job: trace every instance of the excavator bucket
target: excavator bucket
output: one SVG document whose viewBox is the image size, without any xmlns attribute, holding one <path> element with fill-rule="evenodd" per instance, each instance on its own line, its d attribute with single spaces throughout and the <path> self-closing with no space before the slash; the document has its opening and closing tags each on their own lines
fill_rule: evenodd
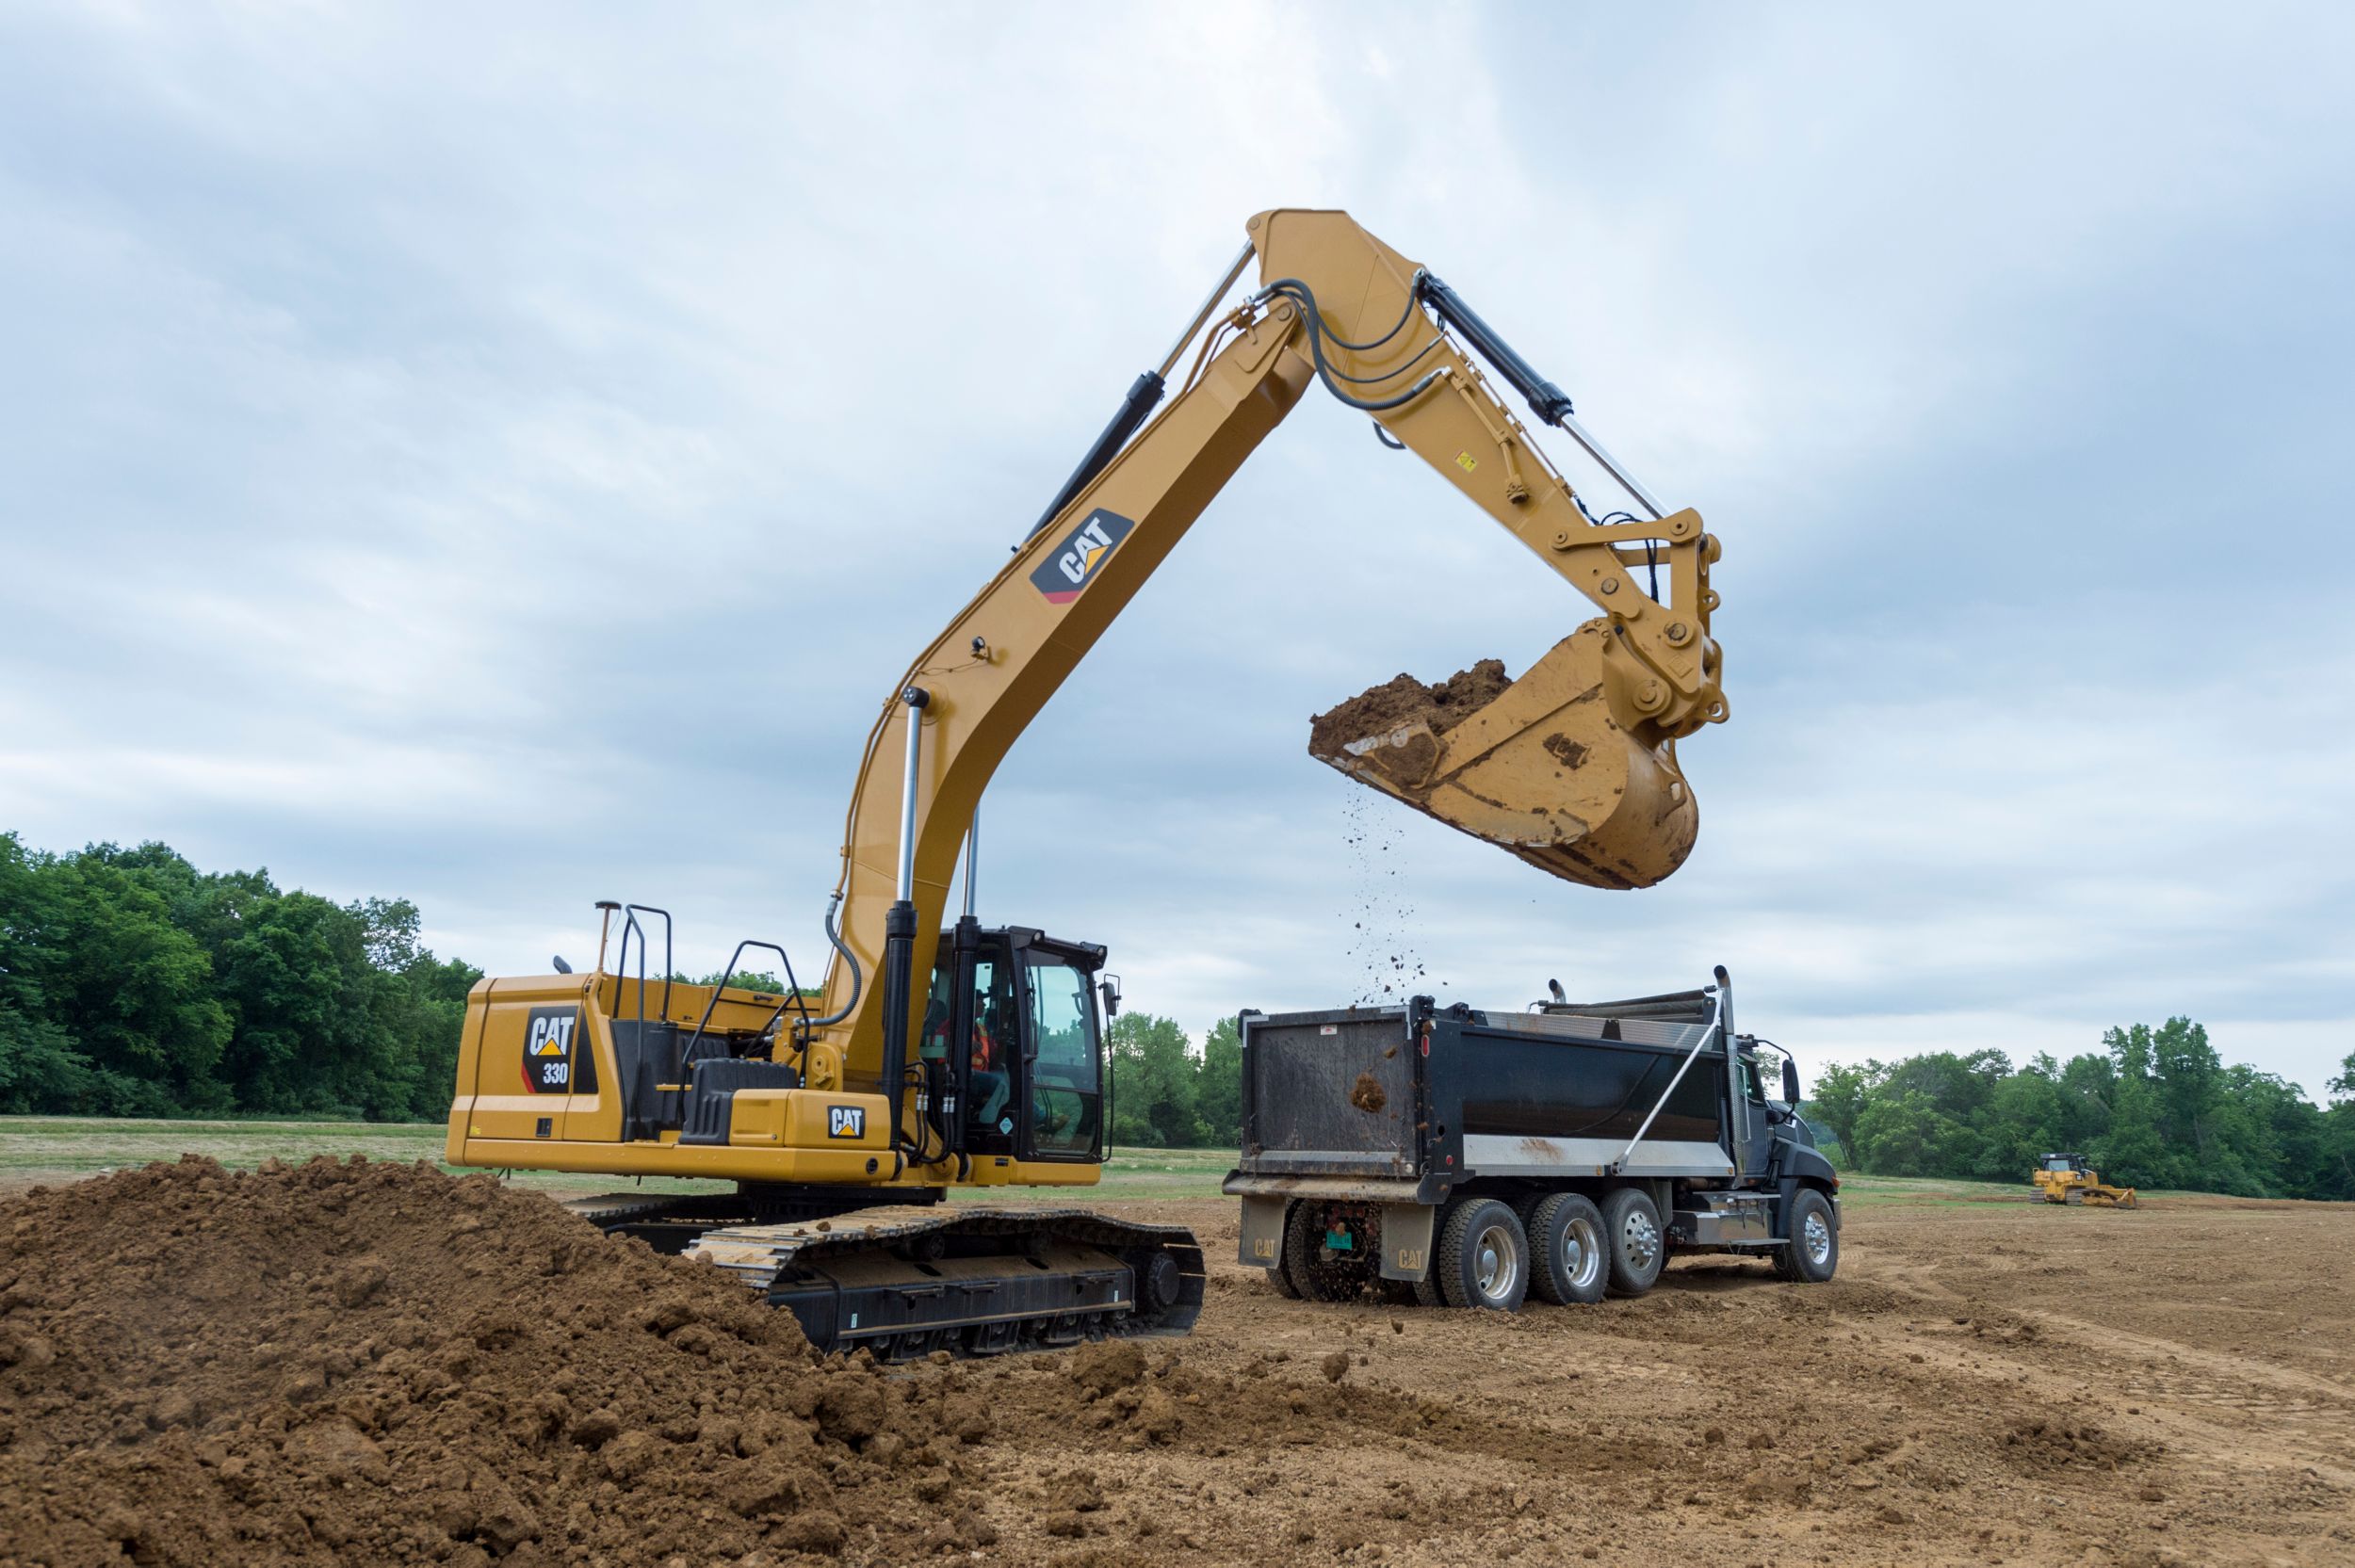
<svg viewBox="0 0 2355 1568">
<path fill-rule="evenodd" d="M 1373 787 L 1567 881 L 1620 890 L 1652 886 L 1680 867 L 1695 842 L 1698 818 L 1691 790 L 1677 767 L 1671 739 L 1648 743 L 1614 714 L 1603 666 L 1608 622 L 1596 619 L 1560 642 L 1518 680 L 1507 680 L 1501 661 L 1487 660 L 1432 687 L 1403 674 L 1313 719 L 1310 754 Z"/>
</svg>

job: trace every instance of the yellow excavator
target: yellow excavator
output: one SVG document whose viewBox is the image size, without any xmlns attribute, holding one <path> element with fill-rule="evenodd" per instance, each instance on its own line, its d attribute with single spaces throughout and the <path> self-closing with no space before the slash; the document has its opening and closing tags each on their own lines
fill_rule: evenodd
<svg viewBox="0 0 2355 1568">
<path fill-rule="evenodd" d="M 2134 1208 L 2138 1206 L 2136 1189 L 2105 1184 L 2082 1153 L 2045 1153 L 2032 1175 L 2032 1195 L 2047 1204 Z"/>
<path fill-rule="evenodd" d="M 453 1165 L 725 1180 L 729 1193 L 612 1195 L 574 1205 L 596 1224 L 723 1265 L 800 1317 L 813 1343 L 901 1360 L 940 1350 L 973 1355 L 1123 1333 L 1184 1332 L 1202 1303 L 1202 1258 L 1190 1232 L 1068 1208 L 943 1204 L 954 1190 L 1086 1187 L 1098 1180 L 1108 1123 L 1102 1024 L 1119 1006 L 1104 946 L 976 918 L 977 806 L 999 762 L 1231 476 L 1314 383 L 1372 420 L 1383 445 L 1415 453 L 1601 611 L 1473 711 L 1318 737 L 1316 754 L 1372 786 L 1567 880 L 1611 889 L 1651 886 L 1690 851 L 1697 816 L 1674 743 L 1726 716 L 1709 574 L 1720 548 L 1692 509 L 1666 513 L 1575 419 L 1569 399 L 1514 351 L 1453 289 L 1337 211 L 1274 209 L 1248 219 L 1247 242 L 1157 369 L 1145 374 L 1007 562 L 905 669 L 867 737 L 823 929 L 832 950 L 821 984 L 804 989 L 781 946 L 745 940 L 713 986 L 675 978 L 671 914 L 654 906 L 607 903 L 593 972 L 484 979 L 470 994 L 446 1150 Z M 1589 454 L 1643 510 L 1594 516 L 1501 398 L 1491 375 Z M 748 961 L 782 975 L 773 991 L 729 983 Z M 943 927 L 962 854 L 964 913 Z M 1258 284 L 1231 305 L 1236 284 L 1256 261 Z"/>
</svg>

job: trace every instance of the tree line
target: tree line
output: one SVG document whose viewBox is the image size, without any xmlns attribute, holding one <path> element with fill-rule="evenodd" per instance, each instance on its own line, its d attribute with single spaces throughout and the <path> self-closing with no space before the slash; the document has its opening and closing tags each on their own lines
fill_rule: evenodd
<svg viewBox="0 0 2355 1568">
<path fill-rule="evenodd" d="M 2155 1028 L 2142 1024 L 2107 1030 L 2102 1049 L 2060 1061 L 2041 1053 L 2016 1069 L 2000 1050 L 1928 1053 L 1892 1062 L 1822 1068 L 1803 1109 L 1811 1122 L 1837 1137 L 1843 1165 L 1874 1174 L 2025 1182 L 2039 1156 L 2048 1152 L 2082 1152 L 2110 1183 L 2144 1188 L 2191 1189 L 2259 1197 L 2355 1200 L 2355 1052 L 2329 1084 L 2332 1104 L 2318 1107 L 2295 1084 L 2245 1064 L 2224 1064 L 2202 1026 L 2179 1016 Z"/>
<path fill-rule="evenodd" d="M 0 1112 L 144 1116 L 269 1115 L 438 1121 L 448 1112 L 466 994 L 481 972 L 459 960 L 441 960 L 418 944 L 418 910 L 405 898 L 369 898 L 341 905 L 300 890 L 281 890 L 264 870 L 203 873 L 163 843 L 92 846 L 71 855 L 31 850 L 12 832 L 0 834 Z"/>
<path fill-rule="evenodd" d="M 438 1122 L 449 1105 L 466 994 L 481 971 L 421 946 L 415 905 L 396 897 L 341 903 L 276 886 L 265 870 L 204 873 L 160 842 L 48 854 L 0 832 L 0 1114 L 275 1115 Z M 2001 1051 L 1944 1052 L 1819 1070 L 1805 1113 L 1835 1140 L 1843 1165 L 1870 1173 L 2020 1182 L 2047 1151 L 2081 1151 L 2114 1183 L 2261 1196 L 2355 1200 L 2355 1052 L 2347 1058 L 2325 1109 L 2280 1076 L 2221 1060 L 2202 1025 L 2181 1018 L 2107 1031 L 2103 1049 L 2060 1061 L 2041 1053 L 2016 1069 Z M 1133 1147 L 1235 1148 L 1240 1140 L 1241 1046 L 1234 1019 L 1220 1019 L 1196 1048 L 1176 1020 L 1131 1010 L 1110 1023 L 1112 1143 Z M 777 978 L 740 972 L 734 982 L 778 990 Z"/>
<path fill-rule="evenodd" d="M 1241 1142 L 1242 1043 L 1234 1017 L 1223 1018 L 1209 1030 L 1198 1053 L 1176 1020 L 1129 1010 L 1113 1019 L 1107 1030 L 1111 1096 L 1110 1144 L 1128 1147 L 1236 1148 Z"/>
</svg>

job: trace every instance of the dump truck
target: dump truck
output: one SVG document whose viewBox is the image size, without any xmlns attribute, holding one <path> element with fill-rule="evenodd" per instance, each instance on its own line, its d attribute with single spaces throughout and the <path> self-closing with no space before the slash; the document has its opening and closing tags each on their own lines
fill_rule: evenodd
<svg viewBox="0 0 2355 1568">
<path fill-rule="evenodd" d="M 1374 427 L 1365 451 L 1412 455 L 1477 514 L 1502 526 L 1590 618 L 1454 726 L 1395 723 L 1376 734 L 1329 733 L 1325 759 L 1384 793 L 1558 877 L 1599 888 L 1649 887 L 1674 872 L 1694 845 L 1698 812 L 1676 746 L 1728 718 L 1711 573 L 1722 551 L 1696 510 L 1663 507 L 1574 418 L 1570 402 L 1448 284 L 1339 212 L 1283 207 L 1248 218 L 1242 245 L 1156 368 L 1144 371 L 1036 520 L 1005 519 L 1013 548 L 883 692 L 858 759 L 824 930 L 826 971 L 805 989 L 783 943 L 746 937 L 711 984 L 679 978 L 671 913 L 650 902 L 604 902 L 593 966 L 484 978 L 468 996 L 445 1152 L 452 1165 L 720 1182 L 728 1192 L 623 1191 L 574 1204 L 594 1224 L 724 1266 L 801 1320 L 814 1345 L 901 1360 L 942 1350 L 976 1356 L 1113 1334 L 1182 1334 L 1203 1303 L 1202 1254 L 1190 1232 L 1070 1208 L 993 1210 L 944 1199 L 1095 1185 L 1105 1159 L 1104 1021 L 1118 1005 L 1104 946 L 977 914 L 978 806 L 999 763 L 1239 469 L 1315 386 Z M 1608 473 L 1641 512 L 1591 510 L 1502 398 L 1509 392 Z M 1123 815 L 1109 785 L 1069 823 L 1071 875 L 1089 877 L 1088 844 Z M 867 595 L 880 605 L 893 593 L 895 542 L 881 535 Z M 606 720 L 658 736 L 666 716 L 608 706 Z M 1021 382 L 1011 368 L 968 394 L 1004 400 Z M 948 324 L 980 303 L 953 298 L 922 326 Z M 773 985 L 736 982 L 747 960 L 778 975 Z M 1069 324 L 1052 310 L 1038 317 L 1042 340 Z M 963 915 L 949 908 L 962 858 Z"/>
<path fill-rule="evenodd" d="M 2045 1153 L 2032 1175 L 2032 1199 L 2054 1204 L 2104 1206 L 2133 1208 L 2138 1206 L 2136 1189 L 2104 1184 L 2083 1154 L 2069 1152 Z"/>
<path fill-rule="evenodd" d="M 1242 1154 L 1223 1190 L 1242 1199 L 1241 1262 L 1268 1270 L 1284 1295 L 1336 1301 L 1372 1293 L 1402 1303 L 1517 1311 L 1529 1294 L 1567 1305 L 1649 1290 L 1671 1254 L 1707 1252 L 1762 1256 L 1787 1281 L 1826 1282 L 1838 1267 L 1841 1223 L 1839 1181 L 1800 1112 L 1796 1062 L 1773 1043 L 1733 1031 L 1730 976 L 1718 967 L 1713 984 L 1690 991 L 1584 1005 L 1554 994 L 1522 1011 L 1493 1013 L 1417 995 L 1404 1006 L 1240 1016 L 1243 1083 Z M 1769 1098 L 1761 1062 L 1765 1052 L 1780 1059 L 1779 1098 Z"/>
</svg>

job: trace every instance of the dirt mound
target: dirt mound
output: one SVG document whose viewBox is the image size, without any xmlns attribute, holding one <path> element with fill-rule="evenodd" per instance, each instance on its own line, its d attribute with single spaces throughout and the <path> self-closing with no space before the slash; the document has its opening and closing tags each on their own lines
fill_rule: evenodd
<svg viewBox="0 0 2355 1568">
<path fill-rule="evenodd" d="M 1480 661 L 1444 681 L 1427 686 L 1405 672 L 1312 719 L 1309 750 L 1314 756 L 1338 756 L 1353 742 L 1417 722 L 1426 722 L 1434 734 L 1443 734 L 1502 693 L 1510 684 L 1502 660 L 1492 658 Z"/>
<path fill-rule="evenodd" d="M 897 1558 L 985 1545 L 995 1535 L 974 1516 L 969 1446 L 988 1436 L 991 1415 L 958 1366 L 886 1374 L 859 1358 L 815 1363 L 791 1317 L 762 1306 L 726 1274 L 603 1236 L 544 1198 L 430 1169 L 319 1161 L 241 1173 L 192 1157 L 0 1204 L 0 1559 L 36 1563 L 655 1562 L 682 1552 L 697 1562 L 857 1548 Z"/>
</svg>

